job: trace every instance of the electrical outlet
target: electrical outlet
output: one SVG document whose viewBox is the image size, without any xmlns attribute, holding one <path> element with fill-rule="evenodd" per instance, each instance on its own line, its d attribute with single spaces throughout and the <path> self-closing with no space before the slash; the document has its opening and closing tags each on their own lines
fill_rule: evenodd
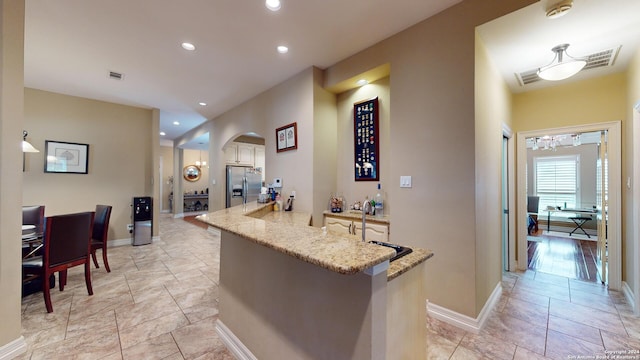
<svg viewBox="0 0 640 360">
<path fill-rule="evenodd" d="M 127 224 L 127 231 L 129 231 L 131 233 L 133 230 L 133 224 Z"/>
</svg>

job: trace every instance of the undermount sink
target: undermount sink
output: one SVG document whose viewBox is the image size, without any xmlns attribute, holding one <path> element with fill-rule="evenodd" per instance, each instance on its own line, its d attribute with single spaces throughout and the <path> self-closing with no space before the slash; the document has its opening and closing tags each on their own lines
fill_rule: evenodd
<svg viewBox="0 0 640 360">
<path fill-rule="evenodd" d="M 369 243 L 376 244 L 376 245 L 388 247 L 393 249 L 396 251 L 396 255 L 391 258 L 389 262 L 392 262 L 412 252 L 412 249 L 407 247 L 402 246 L 378 241 L 369 241 Z"/>
</svg>

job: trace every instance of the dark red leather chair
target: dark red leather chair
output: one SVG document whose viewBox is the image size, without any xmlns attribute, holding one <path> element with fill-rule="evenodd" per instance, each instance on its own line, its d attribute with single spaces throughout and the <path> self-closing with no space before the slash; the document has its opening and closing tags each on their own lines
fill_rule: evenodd
<svg viewBox="0 0 640 360">
<path fill-rule="evenodd" d="M 96 256 L 96 250 L 101 248 L 103 261 L 106 271 L 110 273 L 110 269 L 107 258 L 107 245 L 108 231 L 110 216 L 112 210 L 112 206 L 106 205 L 97 205 L 95 211 L 95 216 L 93 226 L 93 233 L 91 241 L 91 255 L 96 268 L 99 268 Z"/>
<path fill-rule="evenodd" d="M 44 247 L 43 256 L 23 259 L 23 274 L 39 276 L 43 279 L 49 279 L 51 274 L 59 272 L 59 283 L 60 291 L 63 291 L 67 281 L 67 269 L 79 265 L 84 265 L 85 281 L 87 289 L 89 295 L 93 295 L 90 270 L 90 245 L 94 216 L 94 212 L 86 212 L 47 217 L 44 230 Z M 53 312 L 48 281 L 42 281 L 45 304 L 48 312 Z"/>
</svg>

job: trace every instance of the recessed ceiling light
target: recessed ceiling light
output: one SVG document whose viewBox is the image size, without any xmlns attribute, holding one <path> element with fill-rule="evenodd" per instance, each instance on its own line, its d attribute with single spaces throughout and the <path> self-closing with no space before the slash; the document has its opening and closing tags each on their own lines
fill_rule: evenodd
<svg viewBox="0 0 640 360">
<path fill-rule="evenodd" d="M 167 134 L 165 132 L 161 131 L 160 134 L 161 136 L 165 136 Z"/>
<path fill-rule="evenodd" d="M 183 49 L 190 51 L 194 51 L 196 49 L 194 45 L 192 43 L 184 42 L 181 45 Z"/>
<path fill-rule="evenodd" d="M 179 126 L 180 124 L 180 122 L 176 121 L 175 122 L 174 120 L 173 125 Z"/>
<path fill-rule="evenodd" d="M 277 46 L 277 51 L 281 54 L 289 53 L 287 52 L 289 51 L 288 47 L 281 45 L 279 46 Z"/>
<path fill-rule="evenodd" d="M 363 86 L 368 84 L 368 81 L 365 79 L 361 79 L 356 82 L 356 84 L 359 86 Z"/>
<path fill-rule="evenodd" d="M 199 102 L 199 105 L 204 106 L 206 106 L 208 104 L 204 102 Z"/>
<path fill-rule="evenodd" d="M 277 11 L 280 10 L 281 6 L 281 4 L 280 0 L 267 0 L 265 1 L 265 5 L 269 10 L 273 11 Z"/>
</svg>

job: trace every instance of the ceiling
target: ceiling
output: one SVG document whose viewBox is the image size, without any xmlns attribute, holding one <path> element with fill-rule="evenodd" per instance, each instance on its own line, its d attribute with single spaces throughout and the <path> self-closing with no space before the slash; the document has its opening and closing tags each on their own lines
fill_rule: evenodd
<svg viewBox="0 0 640 360">
<path fill-rule="evenodd" d="M 25 39 L 25 87 L 146 108 L 160 108 L 160 130 L 167 134 L 160 139 L 173 140 L 202 123 L 217 116 L 313 65 L 325 68 L 459 2 L 461 0 L 315 0 L 283 1 L 281 11 L 273 12 L 265 8 L 263 0 L 244 1 L 202 0 L 177 1 L 173 0 L 120 0 L 98 1 L 74 0 L 26 0 Z M 543 15 L 548 0 L 543 0 L 478 28 L 492 60 L 513 92 L 521 92 L 555 84 L 546 80 L 521 87 L 513 74 L 548 64 L 553 58 L 552 47 L 563 42 L 570 43 L 569 54 L 579 56 L 603 49 L 622 45 L 613 67 L 585 71 L 575 76 L 575 80 L 625 70 L 633 50 L 640 45 L 640 21 L 633 17 L 640 13 L 640 0 L 574 0 L 574 9 L 561 19 L 549 20 Z M 202 148 L 209 141 L 205 135 L 181 146 L 187 148 Z M 189 52 L 180 47 L 181 42 L 192 42 L 197 50 Z M 286 45 L 291 50 L 286 54 L 278 54 L 277 45 Z M 123 74 L 123 80 L 113 80 L 108 75 L 110 71 Z"/>
<path fill-rule="evenodd" d="M 563 16 L 552 20 L 545 16 L 546 8 L 560 0 L 543 0 L 517 11 L 478 27 L 478 31 L 485 44 L 489 55 L 512 92 L 517 93 L 553 86 L 557 83 L 566 83 L 626 70 L 633 55 L 640 45 L 640 1 L 636 0 L 573 0 L 573 9 Z M 567 53 L 574 57 L 581 57 L 604 50 L 621 46 L 612 66 L 582 71 L 570 79 L 558 82 L 542 80 L 522 87 L 514 74 L 548 65 L 554 59 L 554 53 L 550 50 L 555 46 L 564 43 L 570 44 Z"/>
<path fill-rule="evenodd" d="M 161 130 L 167 134 L 161 138 L 172 140 L 198 125 L 217 116 L 313 65 L 325 68 L 447 8 L 461 0 L 290 0 L 282 0 L 281 10 L 274 13 L 265 7 L 264 0 L 152 0 L 117 0 L 97 1 L 75 0 L 26 0 L 25 39 L 25 87 L 140 107 L 160 109 Z M 197 50 L 189 52 L 180 48 L 183 42 L 193 43 Z M 109 78 L 109 71 L 122 73 L 125 77 L 120 81 Z M 291 51 L 283 55 L 276 51 L 277 45 L 287 45 Z M 179 126 L 171 125 L 178 120 Z"/>
</svg>

